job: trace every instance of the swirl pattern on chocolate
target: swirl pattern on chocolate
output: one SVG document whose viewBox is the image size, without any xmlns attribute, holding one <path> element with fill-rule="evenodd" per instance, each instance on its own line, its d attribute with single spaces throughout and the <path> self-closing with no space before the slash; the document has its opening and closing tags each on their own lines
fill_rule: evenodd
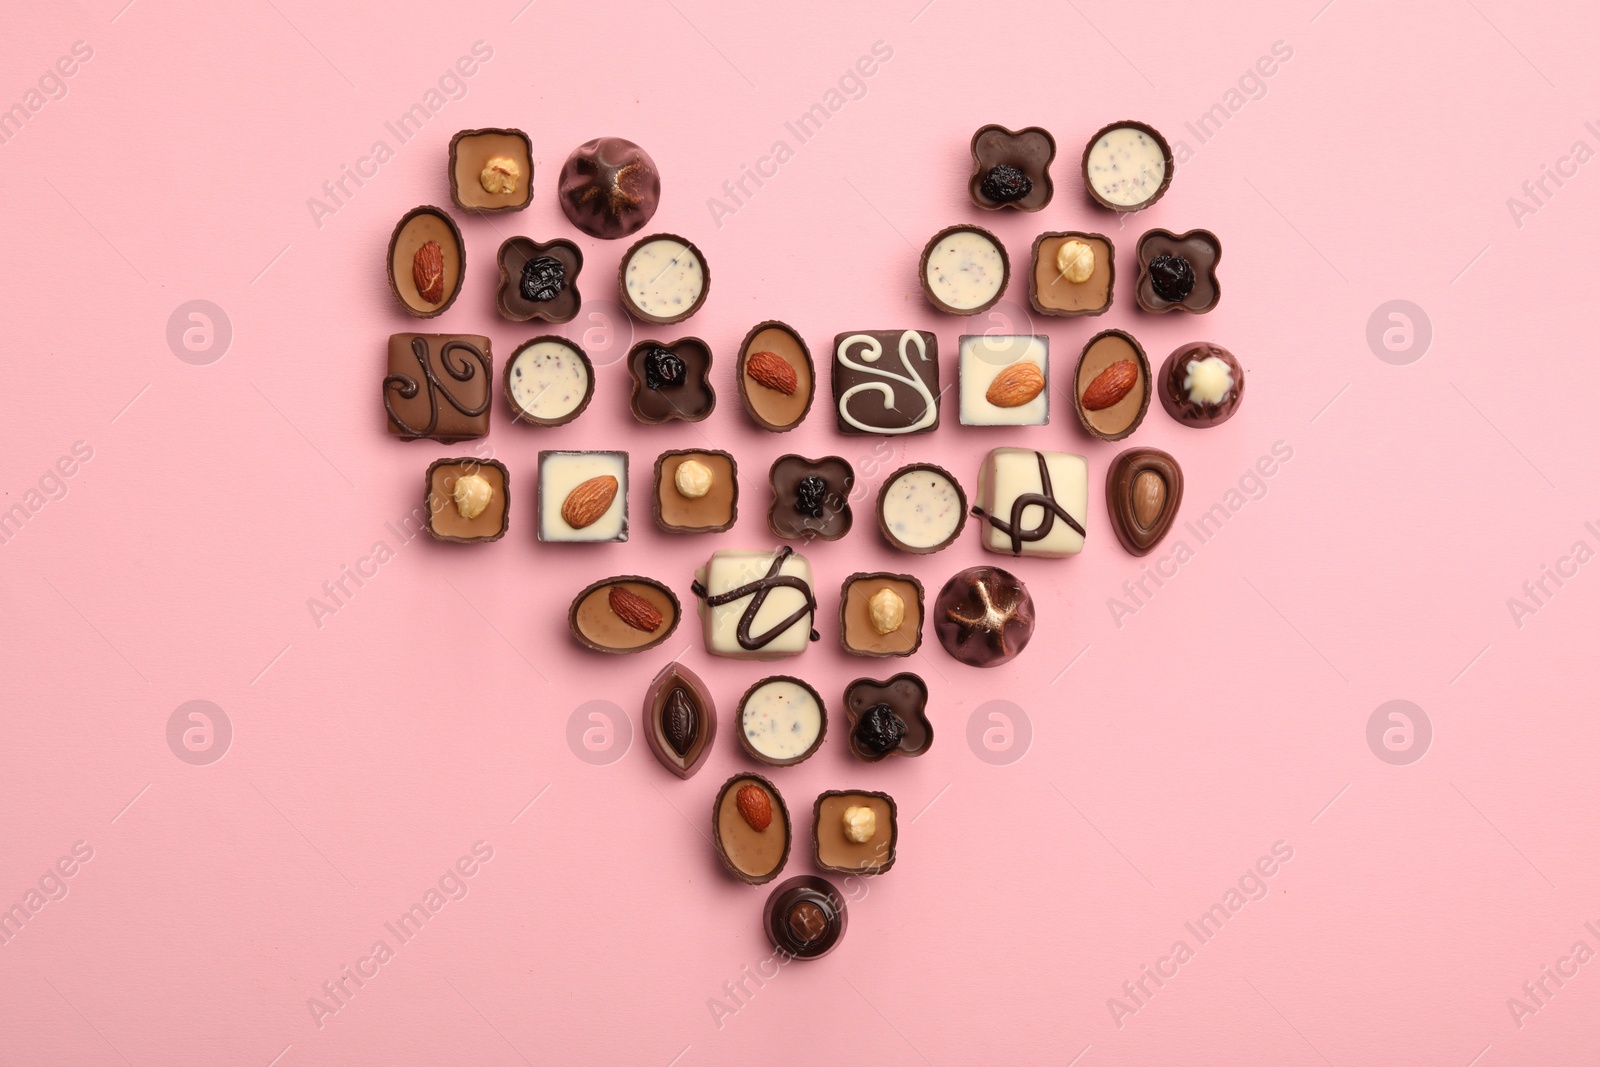
<svg viewBox="0 0 1600 1067">
<path fill-rule="evenodd" d="M 473 380 L 481 367 L 485 384 L 484 397 L 478 405 L 468 406 L 459 399 L 435 372 L 429 352 L 429 343 L 425 337 L 418 336 L 411 339 L 411 350 L 421 370 L 421 382 L 407 374 L 391 373 L 383 379 L 385 407 L 392 424 L 400 435 L 410 438 L 425 438 L 435 433 L 439 423 L 439 399 L 441 395 L 451 407 L 464 416 L 471 418 L 483 415 L 488 409 L 492 390 L 488 386 L 492 372 L 488 355 L 473 343 L 457 338 L 447 340 L 439 350 L 438 362 L 450 379 L 463 384 Z M 422 382 L 426 382 L 429 413 L 428 421 L 420 427 L 408 425 L 396 410 L 393 401 L 394 395 L 406 400 L 416 399 L 422 387 Z M 458 350 L 463 352 L 458 364 L 452 362 L 451 354 Z"/>
<path fill-rule="evenodd" d="M 868 434 L 907 434 L 935 428 L 939 418 L 937 393 L 928 382 L 938 383 L 937 353 L 930 355 L 928 342 L 919 331 L 902 330 L 897 337 L 897 352 L 904 374 L 877 365 L 884 354 L 884 337 L 893 334 L 857 333 L 840 335 L 835 347 L 835 374 L 837 383 L 842 372 L 853 372 L 854 378 L 864 378 L 842 388 L 835 386 L 839 422 L 842 430 Z M 905 421 L 876 426 L 852 413 L 851 400 L 863 393 L 879 393 L 885 410 L 900 411 L 897 401 L 908 402 Z M 850 351 L 858 346 L 859 362 Z M 914 407 L 919 400 L 921 404 L 920 414 Z M 915 349 L 916 363 L 911 355 Z"/>
</svg>

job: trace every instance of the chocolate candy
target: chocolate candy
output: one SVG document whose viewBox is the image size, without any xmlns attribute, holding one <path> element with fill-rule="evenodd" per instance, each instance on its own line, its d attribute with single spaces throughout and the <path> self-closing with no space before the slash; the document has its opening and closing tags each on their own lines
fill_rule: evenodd
<svg viewBox="0 0 1600 1067">
<path fill-rule="evenodd" d="M 1085 147 L 1082 159 L 1082 169 L 1085 187 L 1091 198 L 1100 205 L 1119 212 L 1137 211 L 1150 206 L 1162 197 L 1170 184 L 1174 169 L 1172 151 L 1166 139 L 1152 127 L 1140 122 L 1126 121 L 1111 124 L 1098 131 Z"/>
<path fill-rule="evenodd" d="M 843 937 L 847 926 L 846 901 L 836 888 L 824 878 L 812 875 L 803 875 L 791 878 L 780 884 L 767 899 L 763 914 L 763 926 L 773 946 L 785 959 L 806 960 L 819 958 L 832 951 Z"/>
<path fill-rule="evenodd" d="M 1042 233 L 1032 245 L 1032 268 L 1030 272 L 1030 303 L 1038 313 L 1049 316 L 1067 317 L 1100 315 L 1110 308 L 1113 299 L 1115 276 L 1114 248 L 1110 239 L 1101 234 L 1072 231 Z"/>
<path fill-rule="evenodd" d="M 407 440 L 428 439 L 449 443 L 486 436 L 489 430 L 493 364 L 489 338 L 479 335 L 401 333 L 391 335 L 388 346 L 387 371 L 382 386 L 389 433 Z"/>
<path fill-rule="evenodd" d="M 1150 400 L 1150 369 L 1144 350 L 1132 336 L 1120 330 L 1108 329 L 1096 335 L 1085 345 L 1074 374 L 1075 409 L 1080 423 L 1090 435 L 1105 441 L 1117 441 L 1129 436 L 1143 422 Z"/>
<path fill-rule="evenodd" d="M 765 884 L 777 876 L 786 864 L 790 849 L 792 834 L 789 813 L 781 795 L 769 780 L 757 774 L 738 774 L 729 779 L 719 790 L 712 809 L 713 840 L 717 854 L 728 871 L 741 881 L 753 885 Z"/>
<path fill-rule="evenodd" d="M 595 582 L 580 592 L 572 601 L 568 617 L 570 632 L 579 643 L 594 651 L 611 654 L 624 654 L 640 652 L 660 645 L 677 627 L 681 614 L 678 600 L 669 588 L 654 579 L 633 575 L 624 575 Z"/>
<path fill-rule="evenodd" d="M 710 280 L 709 268 L 701 251 L 685 239 L 671 234 L 655 234 L 640 239 L 625 252 L 619 264 L 618 281 L 621 304 L 636 318 L 655 324 L 672 324 L 685 320 L 699 310 L 708 295 Z"/>
<path fill-rule="evenodd" d="M 560 177 L 558 197 L 563 211 L 572 224 L 590 236 L 603 239 L 616 239 L 635 233 L 654 215 L 660 199 L 660 178 L 654 162 L 637 144 L 620 138 L 602 137 L 587 142 L 575 149 L 565 163 Z"/>
<path fill-rule="evenodd" d="M 453 305 L 463 285 L 464 242 L 456 223 L 441 209 L 428 204 L 410 210 L 395 227 L 388 246 L 386 266 L 390 289 L 405 313 L 420 318 L 433 318 Z"/>
<path fill-rule="evenodd" d="M 991 567 L 972 567 L 957 573 L 943 587 L 936 602 L 934 618 L 936 632 L 947 653 L 966 665 L 983 668 L 994 667 L 1010 661 L 1025 648 L 1035 630 L 1034 602 L 1020 579 L 1003 569 Z"/>
<path fill-rule="evenodd" d="M 668 533 L 714 533 L 728 530 L 737 520 L 738 495 L 737 465 L 730 453 L 714 450 L 683 450 L 664 452 L 656 461 L 653 512 L 657 527 Z"/>
<path fill-rule="evenodd" d="M 1136 247 L 1139 272 L 1135 296 L 1139 306 L 1148 312 L 1159 314 L 1176 311 L 1204 314 L 1213 309 L 1220 300 L 1220 284 L 1216 276 L 1216 268 L 1222 253 L 1219 239 L 1207 230 L 1192 230 L 1180 235 L 1161 229 L 1154 229 L 1142 235 Z"/>
<path fill-rule="evenodd" d="M 887 872 L 895 863 L 897 838 L 897 806 L 890 794 L 873 791 L 844 791 L 830 790 L 819 794 L 814 805 L 813 858 L 820 869 L 841 874 L 873 875 Z"/>
<path fill-rule="evenodd" d="M 981 519 L 981 544 L 990 551 L 1003 554 L 1054 557 L 1073 556 L 1083 549 L 1087 516 L 1087 461 L 1080 455 L 1015 448 L 992 449 L 979 471 L 978 503 L 971 513 Z"/>
<path fill-rule="evenodd" d="M 652 340 L 639 341 L 629 352 L 628 367 L 632 380 L 631 408 L 635 418 L 642 423 L 659 424 L 670 421 L 698 422 L 710 415 L 715 406 L 716 396 L 709 378 L 713 356 L 706 343 L 696 337 L 686 337 L 667 344 Z"/>
<path fill-rule="evenodd" d="M 845 692 L 845 707 L 850 726 L 849 748 L 853 755 L 866 762 L 877 762 L 891 755 L 914 757 L 922 755 L 932 746 L 933 730 L 926 713 L 928 694 L 926 685 L 918 675 L 901 672 L 884 681 L 861 678 L 850 683 Z"/>
<path fill-rule="evenodd" d="M 836 336 L 833 345 L 832 387 L 840 433 L 898 435 L 933 431 L 939 424 L 939 371 L 937 341 L 932 333 L 910 330 L 843 333 Z"/>
<path fill-rule="evenodd" d="M 822 744 L 826 736 L 827 720 L 826 709 L 820 696 L 813 687 L 797 678 L 786 676 L 772 676 L 758 681 L 745 692 L 739 705 L 739 735 L 741 746 L 755 760 L 775 766 L 790 766 L 808 759 Z"/>
<path fill-rule="evenodd" d="M 768 513 L 769 528 L 780 538 L 800 540 L 837 540 L 849 532 L 854 519 L 849 501 L 855 473 L 848 462 L 834 455 L 815 460 L 790 454 L 781 457 L 772 464 L 769 477 L 774 499 Z"/>
<path fill-rule="evenodd" d="M 549 542 L 603 542 L 628 540 L 627 483 L 627 453 L 619 451 L 540 451 L 539 456 L 538 505 L 539 519 L 538 540 Z"/>
<path fill-rule="evenodd" d="M 499 279 L 495 304 L 501 316 L 512 321 L 538 319 L 553 323 L 564 323 L 575 317 L 582 302 L 576 283 L 583 264 L 582 251 L 572 242 L 560 238 L 543 244 L 526 237 L 514 236 L 502 242 L 497 255 Z"/>
<path fill-rule="evenodd" d="M 436 541 L 459 543 L 492 542 L 504 536 L 508 527 L 509 511 L 509 476 L 505 466 L 496 460 L 481 460 L 470 458 L 440 459 L 430 464 L 425 477 L 425 502 L 428 509 L 428 532 Z"/>
<path fill-rule="evenodd" d="M 643 707 L 644 731 L 647 743 L 659 762 L 680 779 L 688 779 L 698 771 L 714 747 L 717 729 L 717 716 L 714 702 L 706 686 L 696 674 L 677 660 L 672 660 L 653 680 L 645 695 Z"/>
<path fill-rule="evenodd" d="M 1056 153 L 1056 142 L 1048 132 L 1038 127 L 1028 127 L 1020 131 L 1012 131 L 1000 125 L 986 125 L 975 132 L 971 144 L 974 171 L 969 183 L 969 193 L 973 203 L 980 208 L 988 210 L 1011 208 L 1029 212 L 1041 210 L 1052 199 L 1053 187 L 1048 168 Z"/>
<path fill-rule="evenodd" d="M 842 585 L 840 607 L 840 644 L 846 653 L 857 656 L 879 658 L 911 656 L 920 648 L 924 602 L 922 584 L 912 575 L 881 572 L 851 574 Z"/>
<path fill-rule="evenodd" d="M 770 659 L 799 654 L 820 637 L 812 628 L 816 605 L 810 562 L 786 545 L 776 551 L 754 550 L 722 550 L 714 553 L 705 567 L 698 569 L 692 589 L 700 600 L 706 650 L 713 655 L 740 658 Z"/>
<path fill-rule="evenodd" d="M 1134 448 L 1121 453 L 1112 461 L 1106 481 L 1107 508 L 1114 531 L 1125 549 L 1134 556 L 1145 556 L 1164 538 L 1175 520 L 1183 496 L 1183 475 L 1177 461 L 1168 453 L 1152 448 Z"/>
<path fill-rule="evenodd" d="M 529 137 L 523 130 L 490 128 L 460 131 L 452 137 L 449 148 L 448 174 L 452 200 L 462 210 L 483 213 L 494 213 L 523 210 L 532 200 L 534 168 Z"/>
<path fill-rule="evenodd" d="M 961 425 L 985 426 L 1045 425 L 1049 419 L 1048 338 L 1043 336 L 984 334 L 959 337 L 959 404 Z"/>
<path fill-rule="evenodd" d="M 740 397 L 751 419 L 761 428 L 774 432 L 786 432 L 801 422 L 809 412 L 815 393 L 815 369 L 809 349 L 795 330 L 781 322 L 767 321 L 758 324 L 747 333 L 740 347 L 737 370 Z"/>
<path fill-rule="evenodd" d="M 515 421 L 544 426 L 558 426 L 573 421 L 586 409 L 593 395 L 594 385 L 593 367 L 586 353 L 574 342 L 558 336 L 544 335 L 525 342 L 512 353 L 505 370 L 504 393 Z"/>
<path fill-rule="evenodd" d="M 1002 243 L 994 235 L 979 227 L 960 223 L 934 234 L 922 252 L 919 272 L 923 289 L 930 303 L 939 310 L 955 315 L 975 315 L 990 308 L 1001 298 L 1009 279 L 1009 259 Z"/>
<path fill-rule="evenodd" d="M 1179 347 L 1165 360 L 1158 377 L 1158 387 L 1163 406 L 1171 417 L 1183 424 L 1199 428 L 1219 425 L 1232 417 L 1241 401 L 1245 386 L 1245 375 L 1236 358 L 1227 350 L 1208 342 L 1195 342 Z"/>
<path fill-rule="evenodd" d="M 947 471 L 935 465 L 923 463 L 905 466 L 892 473 L 884 482 L 877 499 L 877 515 L 880 532 L 890 545 L 902 551 L 915 554 L 928 554 L 940 551 L 955 542 L 964 527 L 967 513 L 966 497 L 958 481 Z"/>
</svg>

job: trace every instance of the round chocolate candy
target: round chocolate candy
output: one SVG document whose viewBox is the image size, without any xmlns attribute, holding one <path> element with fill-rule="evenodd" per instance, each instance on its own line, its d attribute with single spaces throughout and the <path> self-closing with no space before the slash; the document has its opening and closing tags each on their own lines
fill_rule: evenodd
<svg viewBox="0 0 1600 1067">
<path fill-rule="evenodd" d="M 1006 570 L 981 565 L 958 572 L 943 587 L 935 604 L 935 628 L 942 645 L 953 658 L 974 667 L 993 667 L 1010 661 L 1026 647 L 1035 629 L 1034 603 L 1022 581 Z"/>
<path fill-rule="evenodd" d="M 602 239 L 618 239 L 636 232 L 653 217 L 660 200 L 660 174 L 651 157 L 635 143 L 620 138 L 602 137 L 587 142 L 575 149 L 566 161 L 560 176 L 558 198 L 564 212 L 573 225 L 591 236 Z"/>
<path fill-rule="evenodd" d="M 835 948 L 844 935 L 847 925 L 846 901 L 830 881 L 819 876 L 803 875 L 791 878 L 780 884 L 769 897 L 764 908 L 763 924 L 774 947 L 791 958 L 806 960 L 819 958 Z"/>
<path fill-rule="evenodd" d="M 1197 428 L 1219 425 L 1233 416 L 1242 400 L 1245 384 L 1245 374 L 1237 359 L 1223 347 L 1207 342 L 1193 342 L 1180 347 L 1166 359 L 1157 378 L 1158 389 L 1163 406 L 1171 417 L 1180 423 Z"/>
</svg>

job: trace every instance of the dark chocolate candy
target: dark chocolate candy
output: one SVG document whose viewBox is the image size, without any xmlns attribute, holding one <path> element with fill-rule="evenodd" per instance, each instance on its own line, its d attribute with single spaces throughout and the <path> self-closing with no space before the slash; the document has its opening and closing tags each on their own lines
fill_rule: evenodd
<svg viewBox="0 0 1600 1067">
<path fill-rule="evenodd" d="M 566 162 L 560 176 L 558 198 L 569 221 L 590 236 L 603 239 L 616 239 L 630 235 L 646 224 L 655 213 L 660 197 L 660 178 L 654 162 L 642 148 L 630 141 L 613 137 L 602 137 L 587 142 L 575 149 Z"/>
<path fill-rule="evenodd" d="M 937 341 L 932 333 L 910 330 L 842 332 L 833 341 L 832 385 L 838 428 L 842 433 L 897 435 L 932 431 L 939 426 L 939 367 Z"/>
<path fill-rule="evenodd" d="M 792 843 L 792 825 L 787 807 L 776 787 L 762 775 L 745 773 L 734 775 L 723 784 L 713 804 L 712 823 L 714 847 L 723 864 L 734 877 L 750 885 L 764 884 L 775 878 L 786 864 Z"/>
<path fill-rule="evenodd" d="M 643 723 L 646 740 L 653 754 L 673 774 L 684 779 L 692 777 L 708 757 L 715 742 L 717 723 L 715 704 L 704 682 L 688 668 L 675 659 L 657 675 L 646 692 L 643 709 Z"/>
<path fill-rule="evenodd" d="M 974 205 L 987 210 L 1010 208 L 1031 212 L 1040 210 L 1050 202 L 1054 191 L 1049 169 L 1056 153 L 1056 144 L 1052 136 L 1042 128 L 1031 126 L 1017 132 L 992 123 L 976 131 L 971 142 L 974 171 L 969 183 L 969 192 Z M 996 167 L 1011 168 L 996 175 Z"/>
<path fill-rule="evenodd" d="M 715 392 L 710 382 L 712 354 L 705 342 L 696 337 L 686 337 L 670 343 L 648 340 L 637 342 L 629 352 L 628 367 L 632 380 L 631 408 L 635 418 L 642 423 L 658 424 L 673 420 L 697 422 L 710 415 L 716 404 Z"/>
<path fill-rule="evenodd" d="M 391 335 L 388 346 L 387 372 L 383 382 L 383 396 L 390 434 L 410 440 L 427 438 L 446 443 L 482 437 L 489 433 L 493 364 L 489 338 L 478 335 L 400 333 Z"/>
<path fill-rule="evenodd" d="M 862 677 L 850 683 L 845 692 L 845 708 L 850 726 L 849 748 L 853 755 L 866 762 L 876 762 L 892 755 L 915 757 L 926 753 L 933 740 L 933 728 L 927 716 L 928 691 L 924 681 L 913 673 L 900 673 L 882 681 Z"/>
<path fill-rule="evenodd" d="M 944 648 L 953 658 L 974 667 L 993 667 L 1010 661 L 1025 648 L 1035 631 L 1034 601 L 1019 578 L 1000 568 L 981 566 L 959 571 L 943 587 L 936 602 L 934 614 L 935 629 Z"/>
<path fill-rule="evenodd" d="M 800 875 L 782 882 L 769 896 L 763 911 L 763 925 L 774 948 L 787 959 L 806 960 L 820 958 L 833 950 L 843 937 L 847 927 L 846 900 L 828 880 L 815 875 Z"/>
<path fill-rule="evenodd" d="M 1226 349 L 1208 342 L 1194 342 L 1181 346 L 1166 358 L 1156 381 L 1163 406 L 1171 417 L 1181 423 L 1198 428 L 1219 425 L 1233 416 L 1241 402 L 1246 383 L 1244 371 L 1235 357 Z"/>
<path fill-rule="evenodd" d="M 772 464 L 769 477 L 774 499 L 768 513 L 769 526 L 777 537 L 795 540 L 837 540 L 849 532 L 854 518 L 849 500 L 854 481 L 854 471 L 850 464 L 840 457 L 831 456 L 815 460 L 791 454 L 781 457 Z"/>
<path fill-rule="evenodd" d="M 752 420 L 763 429 L 774 432 L 785 432 L 795 427 L 807 416 L 815 395 L 815 368 L 809 349 L 796 331 L 782 322 L 769 320 L 758 324 L 747 333 L 740 347 L 737 368 L 740 397 Z"/>
<path fill-rule="evenodd" d="M 480 213 L 496 213 L 521 210 L 530 203 L 533 195 L 534 169 L 530 139 L 523 130 L 511 128 L 487 128 L 460 131 L 452 137 L 449 148 L 448 174 L 452 200 L 459 209 Z M 492 192 L 485 187 L 483 176 L 491 161 L 497 159 L 509 160 L 516 172 L 514 178 L 498 168 L 495 177 L 510 188 L 497 188 Z"/>
<path fill-rule="evenodd" d="M 1120 542 L 1129 553 L 1136 556 L 1146 555 L 1165 537 L 1175 520 L 1183 496 L 1183 474 L 1177 462 L 1169 453 L 1153 448 L 1134 448 L 1121 453 L 1112 461 L 1106 480 L 1107 507 L 1113 528 Z"/>
<path fill-rule="evenodd" d="M 573 242 L 559 238 L 543 244 L 526 237 L 514 236 L 502 242 L 498 252 L 499 283 L 496 298 L 497 309 L 504 318 L 517 322 L 538 319 L 553 323 L 564 323 L 575 317 L 582 302 L 577 283 L 583 263 L 582 251 Z"/>
<path fill-rule="evenodd" d="M 598 581 L 583 589 L 573 600 L 569 610 L 569 630 L 579 643 L 594 651 L 610 654 L 630 654 L 654 648 L 669 637 L 680 621 L 681 609 L 675 594 L 660 581 L 635 575 L 625 575 Z"/>
<path fill-rule="evenodd" d="M 1203 314 L 1212 310 L 1220 300 L 1220 284 L 1215 273 L 1222 253 L 1220 240 L 1208 230 L 1192 230 L 1180 235 L 1164 229 L 1153 229 L 1142 236 L 1135 249 L 1139 272 L 1135 294 L 1139 306 L 1148 312 L 1159 314 L 1175 311 Z"/>
<path fill-rule="evenodd" d="M 432 318 L 447 310 L 455 301 L 464 284 L 464 240 L 454 220 L 442 209 L 424 204 L 406 213 L 395 227 L 388 246 L 386 268 L 389 287 L 405 313 L 420 318 Z"/>
</svg>

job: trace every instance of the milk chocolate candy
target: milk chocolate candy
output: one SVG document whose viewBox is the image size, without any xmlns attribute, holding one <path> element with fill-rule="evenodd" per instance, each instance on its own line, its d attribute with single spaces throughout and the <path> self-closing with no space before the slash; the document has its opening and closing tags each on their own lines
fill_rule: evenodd
<svg viewBox="0 0 1600 1067">
<path fill-rule="evenodd" d="M 1215 272 L 1222 253 L 1219 239 L 1208 230 L 1192 230 L 1180 235 L 1163 229 L 1154 229 L 1141 236 L 1136 249 L 1139 272 L 1135 293 L 1138 304 L 1144 311 L 1159 314 L 1175 311 L 1203 314 L 1212 310 L 1220 300 L 1220 285 Z"/>
<path fill-rule="evenodd" d="M 656 461 L 653 513 L 657 527 L 665 532 L 682 534 L 722 532 L 732 527 L 737 519 L 738 499 L 737 463 L 730 454 L 717 450 L 680 450 L 662 453 Z"/>
<path fill-rule="evenodd" d="M 1056 142 L 1048 132 L 1038 127 L 1028 127 L 1018 132 L 992 124 L 980 128 L 972 137 L 971 148 L 974 170 L 969 183 L 969 193 L 973 203 L 981 209 L 994 210 L 1009 208 L 1030 212 L 1041 210 L 1050 202 L 1054 189 L 1048 169 L 1056 153 Z"/>
<path fill-rule="evenodd" d="M 839 333 L 833 343 L 832 389 L 840 433 L 898 435 L 933 431 L 939 424 L 939 370 L 937 340 L 932 333 L 910 330 Z"/>
<path fill-rule="evenodd" d="M 774 948 L 787 960 L 810 960 L 825 956 L 837 946 L 847 929 L 846 898 L 826 879 L 813 875 L 801 875 L 789 879 L 779 885 L 769 896 L 763 911 L 763 926 Z"/>
<path fill-rule="evenodd" d="M 1104 441 L 1116 441 L 1128 437 L 1142 423 L 1148 408 L 1151 392 L 1150 368 L 1142 346 L 1129 333 L 1111 328 L 1095 335 L 1084 347 L 1074 373 L 1074 405 L 1080 424 L 1091 435 Z"/>
<path fill-rule="evenodd" d="M 660 197 L 660 178 L 654 162 L 646 152 L 633 142 L 614 137 L 602 137 L 587 142 L 575 149 L 564 164 L 559 183 L 558 199 L 565 214 L 572 224 L 590 236 L 602 239 L 616 239 L 630 235 L 646 224 L 655 213 Z"/>
<path fill-rule="evenodd" d="M 1195 342 L 1181 346 L 1166 359 L 1158 376 L 1158 386 L 1163 406 L 1170 416 L 1180 423 L 1198 428 L 1219 425 L 1233 416 L 1242 400 L 1245 384 L 1245 374 L 1237 359 L 1226 349 L 1208 342 Z"/>
<path fill-rule="evenodd" d="M 992 307 L 1003 294 L 1009 280 L 1009 258 L 1002 243 L 991 233 L 979 227 L 960 223 L 940 231 L 926 244 L 921 257 L 919 273 L 926 299 L 938 310 L 957 315 L 975 315 Z"/>
<path fill-rule="evenodd" d="M 523 210 L 532 200 L 534 169 L 529 136 L 520 129 L 487 128 L 461 131 L 452 137 L 449 149 L 448 173 L 452 200 L 459 209 L 482 213 L 494 213 Z"/>
<path fill-rule="evenodd" d="M 772 466 L 769 475 L 773 498 L 768 514 L 769 527 L 777 537 L 794 540 L 837 540 L 849 532 L 853 522 L 850 495 L 854 482 L 854 470 L 846 460 L 834 455 L 815 460 L 791 454 L 780 457 Z"/>
<path fill-rule="evenodd" d="M 386 269 L 391 292 L 407 314 L 420 318 L 432 318 L 447 310 L 457 298 L 464 282 L 464 242 L 457 224 L 441 209 L 428 204 L 410 210 L 395 227 L 388 246 Z"/>
<path fill-rule="evenodd" d="M 1031 306 L 1041 315 L 1065 317 L 1100 315 L 1109 309 L 1113 300 L 1115 281 L 1114 247 L 1110 239 L 1099 233 L 1063 231 L 1039 234 L 1032 245 L 1032 266 L 1029 274 Z"/>
<path fill-rule="evenodd" d="M 1134 556 L 1145 556 L 1165 537 L 1175 520 L 1183 495 L 1183 475 L 1177 461 L 1168 453 L 1152 448 L 1134 448 L 1121 453 L 1112 461 L 1106 482 L 1107 509 L 1114 531 L 1125 549 Z"/>
<path fill-rule="evenodd" d="M 1015 448 L 992 449 L 980 470 L 977 500 L 971 514 L 980 519 L 982 546 L 991 552 L 1054 558 L 1075 555 L 1083 550 L 1087 517 L 1087 461 L 1080 455 Z"/>
<path fill-rule="evenodd" d="M 715 849 L 725 868 L 737 879 L 751 885 L 765 884 L 775 878 L 787 863 L 792 839 L 792 829 L 788 809 L 776 787 L 767 779 L 758 774 L 738 774 L 727 780 L 717 795 L 712 808 L 712 826 Z"/>
<path fill-rule="evenodd" d="M 816 606 L 810 562 L 787 545 L 775 550 L 722 550 L 714 553 L 705 567 L 698 569 L 692 588 L 701 603 L 705 647 L 709 654 L 737 658 L 771 659 L 800 654 L 820 636 L 812 629 Z"/>
<path fill-rule="evenodd" d="M 383 397 L 389 433 L 406 440 L 429 439 L 449 443 L 486 436 L 490 428 L 493 364 L 489 338 L 479 335 L 399 333 L 390 336 L 387 354 L 387 372 L 383 380 Z"/>
<path fill-rule="evenodd" d="M 1150 206 L 1164 195 L 1173 178 L 1174 164 L 1171 148 L 1165 138 L 1152 127 L 1141 122 L 1123 121 L 1110 124 L 1096 133 L 1085 146 L 1082 161 L 1082 172 L 1086 191 L 1095 202 L 1116 212 L 1134 212 Z"/>
<path fill-rule="evenodd" d="M 621 305 L 637 319 L 654 324 L 671 324 L 683 321 L 700 309 L 709 293 L 710 273 L 703 253 L 684 237 L 662 233 L 641 238 L 625 252 L 619 264 L 618 282 Z"/>
<path fill-rule="evenodd" d="M 914 576 L 884 572 L 850 574 L 842 586 L 840 608 L 840 644 L 848 655 L 877 658 L 912 656 L 920 647 L 924 609 L 924 595 L 922 585 Z"/>
<path fill-rule="evenodd" d="M 552 323 L 562 323 L 572 320 L 582 304 L 577 282 L 583 263 L 582 251 L 573 242 L 562 239 L 541 243 L 526 237 L 514 236 L 502 242 L 497 255 L 499 278 L 495 304 L 502 317 L 517 322 L 538 319 Z"/>
<path fill-rule="evenodd" d="M 940 551 L 956 541 L 964 527 L 967 515 L 966 496 L 958 481 L 947 471 L 933 464 L 919 463 L 899 468 L 885 479 L 877 500 L 877 514 L 880 533 L 890 545 L 902 551 L 915 554 L 928 554 Z"/>
<path fill-rule="evenodd" d="M 715 392 L 710 382 L 712 354 L 705 342 L 696 337 L 685 337 L 669 344 L 651 340 L 642 341 L 634 345 L 628 356 L 628 368 L 632 381 L 631 408 L 635 419 L 646 424 L 659 424 L 671 421 L 698 422 L 709 416 L 716 405 Z"/>
<path fill-rule="evenodd" d="M 814 803 L 813 859 L 821 870 L 842 874 L 868 875 L 885 873 L 894 866 L 898 833 L 897 822 L 897 806 L 892 796 L 883 792 L 859 790 L 850 791 L 830 790 L 820 794 Z"/>
<path fill-rule="evenodd" d="M 932 744 L 933 729 L 926 712 L 928 692 L 925 682 L 916 674 L 900 673 L 882 681 L 866 678 L 855 679 L 845 690 L 845 707 L 850 726 L 849 748 L 852 754 L 865 762 L 877 762 L 891 755 L 914 757 L 924 754 Z"/>
<path fill-rule="evenodd" d="M 586 409 L 593 395 L 594 377 L 593 367 L 586 353 L 574 342 L 555 335 L 545 335 L 528 340 L 514 350 L 506 365 L 503 391 L 515 421 L 542 426 L 558 426 L 573 421 Z"/>
<path fill-rule="evenodd" d="M 755 760 L 775 766 L 791 766 L 806 760 L 820 748 L 826 736 L 827 714 L 822 698 L 812 686 L 797 678 L 779 675 L 758 680 L 744 693 L 739 706 L 739 740 L 744 751 Z"/>
<path fill-rule="evenodd" d="M 672 660 L 654 679 L 646 692 L 643 709 L 645 738 L 652 752 L 663 766 L 679 778 L 688 779 L 699 770 L 713 748 L 717 730 L 717 717 L 714 702 L 706 686 L 696 674 L 677 660 Z"/>
<path fill-rule="evenodd" d="M 958 572 L 942 588 L 934 608 L 935 630 L 945 651 L 959 661 L 971 666 L 985 668 L 998 666 L 1016 657 L 1028 645 L 1035 628 L 1034 603 L 1024 584 L 1010 572 L 995 567 L 974 567 Z"/>
<path fill-rule="evenodd" d="M 490 542 L 499 540 L 507 532 L 510 510 L 508 473 L 504 464 L 494 460 L 484 460 L 468 457 L 459 459 L 439 459 L 430 464 L 425 475 L 425 503 L 428 510 L 428 532 L 435 540 L 456 543 Z"/>
<path fill-rule="evenodd" d="M 681 613 L 678 600 L 669 588 L 654 579 L 633 575 L 624 575 L 595 582 L 580 592 L 573 600 L 568 613 L 569 630 L 579 643 L 594 651 L 610 654 L 628 654 L 648 650 L 662 643 L 677 627 Z"/>
<path fill-rule="evenodd" d="M 781 322 L 770 320 L 758 324 L 749 331 L 740 346 L 737 369 L 740 396 L 746 411 L 758 427 L 773 432 L 787 432 L 803 421 L 809 411 L 815 395 L 815 367 L 808 347 L 795 330 Z"/>
</svg>

